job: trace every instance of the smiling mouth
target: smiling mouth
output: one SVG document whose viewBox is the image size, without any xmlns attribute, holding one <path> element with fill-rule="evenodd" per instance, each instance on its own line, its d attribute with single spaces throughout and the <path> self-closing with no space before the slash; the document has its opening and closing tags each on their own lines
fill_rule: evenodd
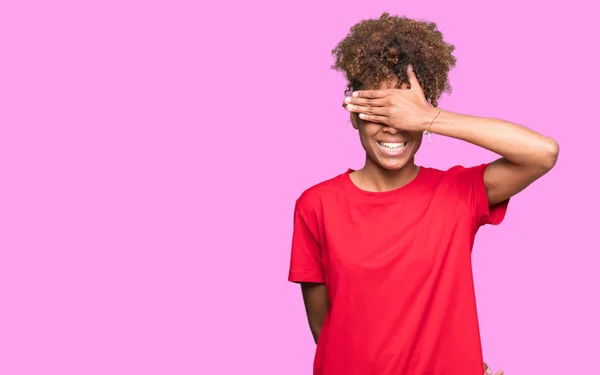
<svg viewBox="0 0 600 375">
<path fill-rule="evenodd" d="M 408 141 L 402 142 L 385 142 L 377 141 L 377 145 L 378 145 L 380 150 L 386 155 L 391 156 L 397 156 L 402 154 L 406 147 L 408 143 Z"/>
</svg>

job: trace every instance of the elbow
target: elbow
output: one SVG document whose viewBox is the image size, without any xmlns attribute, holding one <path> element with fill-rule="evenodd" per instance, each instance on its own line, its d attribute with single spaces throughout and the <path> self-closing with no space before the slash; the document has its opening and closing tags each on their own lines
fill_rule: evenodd
<svg viewBox="0 0 600 375">
<path fill-rule="evenodd" d="M 544 155 L 540 163 L 544 170 L 549 171 L 556 165 L 558 159 L 560 148 L 558 143 L 556 140 L 549 138 L 545 143 L 544 151 Z"/>
</svg>

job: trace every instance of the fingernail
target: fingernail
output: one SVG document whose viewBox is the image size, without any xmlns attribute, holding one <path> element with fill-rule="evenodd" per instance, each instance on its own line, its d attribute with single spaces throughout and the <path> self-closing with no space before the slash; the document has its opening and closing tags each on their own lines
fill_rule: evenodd
<svg viewBox="0 0 600 375">
<path fill-rule="evenodd" d="M 344 100 L 345 103 L 348 104 L 351 102 L 352 98 L 350 97 L 346 97 Z"/>
<path fill-rule="evenodd" d="M 413 72 L 413 68 L 411 64 L 409 64 L 408 67 L 408 72 L 411 73 Z"/>
<path fill-rule="evenodd" d="M 358 92 L 353 92 L 352 96 L 354 97 L 358 97 Z"/>
<path fill-rule="evenodd" d="M 349 110 L 352 110 L 353 108 L 354 107 L 350 104 L 348 104 L 346 108 Z"/>
</svg>

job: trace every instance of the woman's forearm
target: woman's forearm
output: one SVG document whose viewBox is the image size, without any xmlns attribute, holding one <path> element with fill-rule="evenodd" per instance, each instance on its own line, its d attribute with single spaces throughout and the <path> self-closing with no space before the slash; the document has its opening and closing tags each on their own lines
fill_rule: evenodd
<svg viewBox="0 0 600 375">
<path fill-rule="evenodd" d="M 318 342 L 318 341 L 322 327 L 322 325 L 320 326 L 314 326 L 316 327 L 311 326 L 311 330 L 314 340 L 315 344 L 319 343 Z"/>
<path fill-rule="evenodd" d="M 308 320 L 309 326 L 315 342 L 317 344 L 329 306 L 329 300 L 325 284 L 303 283 L 302 286 L 302 292 Z"/>
<path fill-rule="evenodd" d="M 514 164 L 549 169 L 553 167 L 557 160 L 559 149 L 557 142 L 553 139 L 522 126 L 500 119 L 486 118 L 455 113 L 443 110 L 428 130 L 432 133 L 438 134 L 462 140 L 484 148 L 500 155 Z M 433 109 L 435 115 L 439 110 Z"/>
</svg>

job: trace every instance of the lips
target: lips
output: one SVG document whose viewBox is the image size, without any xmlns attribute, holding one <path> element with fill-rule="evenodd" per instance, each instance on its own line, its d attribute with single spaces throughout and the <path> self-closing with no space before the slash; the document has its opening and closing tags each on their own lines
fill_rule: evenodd
<svg viewBox="0 0 600 375">
<path fill-rule="evenodd" d="M 386 156 L 395 157 L 403 154 L 409 142 L 407 141 L 399 141 L 396 140 L 392 141 L 378 141 L 376 142 L 381 152 Z"/>
<path fill-rule="evenodd" d="M 382 146 L 389 148 L 400 148 L 406 146 L 407 142 L 406 141 L 400 142 L 390 142 L 378 141 L 377 143 Z"/>
</svg>

